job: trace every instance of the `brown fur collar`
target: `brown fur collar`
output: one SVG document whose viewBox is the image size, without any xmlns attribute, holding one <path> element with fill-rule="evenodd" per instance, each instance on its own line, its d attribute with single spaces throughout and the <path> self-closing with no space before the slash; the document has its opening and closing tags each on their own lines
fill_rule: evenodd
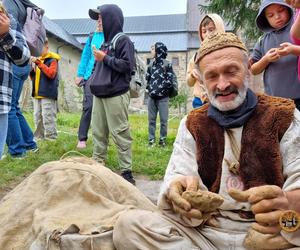
<svg viewBox="0 0 300 250">
<path fill-rule="evenodd" d="M 268 184 L 278 185 L 282 187 L 284 180 L 282 169 L 282 158 L 280 152 L 279 143 L 282 137 L 292 122 L 295 106 L 292 100 L 264 95 L 258 95 L 258 103 L 256 108 L 248 122 L 244 126 L 242 136 L 240 159 L 240 176 L 246 189 L 251 187 Z M 198 165 L 198 170 L 203 182 L 211 191 L 216 192 L 219 190 L 224 152 L 224 129 L 213 120 L 207 116 L 208 105 L 204 105 L 202 108 L 192 111 L 188 116 L 186 125 L 196 141 L 197 153 L 196 157 Z"/>
</svg>

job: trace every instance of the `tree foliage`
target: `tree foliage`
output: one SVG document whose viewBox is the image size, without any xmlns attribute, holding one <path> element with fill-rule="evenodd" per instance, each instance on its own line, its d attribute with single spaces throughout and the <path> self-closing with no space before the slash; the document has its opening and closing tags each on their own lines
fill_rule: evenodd
<svg viewBox="0 0 300 250">
<path fill-rule="evenodd" d="M 246 38 L 251 39 L 257 39 L 261 34 L 261 33 L 256 26 L 255 22 L 255 18 L 258 12 L 260 4 L 260 0 L 205 0 L 205 4 L 200 4 L 199 8 L 202 13 L 217 13 L 229 22 L 230 26 L 231 24 L 234 32 L 241 31 Z"/>
<path fill-rule="evenodd" d="M 176 97 L 170 98 L 169 106 L 173 107 L 178 109 L 178 113 L 181 114 L 181 111 L 182 107 L 185 107 L 187 102 L 188 96 L 187 92 L 184 90 L 180 90 L 180 91 Z"/>
</svg>

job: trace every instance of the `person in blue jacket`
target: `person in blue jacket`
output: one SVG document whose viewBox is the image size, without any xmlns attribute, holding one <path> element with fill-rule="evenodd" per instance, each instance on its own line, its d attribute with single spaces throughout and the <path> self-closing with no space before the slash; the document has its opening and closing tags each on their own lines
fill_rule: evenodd
<svg viewBox="0 0 300 250">
<path fill-rule="evenodd" d="M 104 36 L 103 31 L 102 22 L 97 22 L 97 27 L 95 32 L 91 33 L 86 42 L 85 46 L 83 50 L 77 72 L 77 76 L 75 82 L 77 86 L 82 86 L 84 94 L 83 97 L 83 102 L 82 113 L 79 126 L 78 135 L 78 139 L 77 148 L 80 149 L 86 148 L 86 144 L 88 137 L 88 131 L 90 126 L 93 103 L 93 96 L 90 89 L 90 86 L 87 80 L 89 79 L 93 71 L 95 60 L 93 53 L 93 46 L 95 46 L 98 50 L 102 44 L 104 40 Z"/>
</svg>

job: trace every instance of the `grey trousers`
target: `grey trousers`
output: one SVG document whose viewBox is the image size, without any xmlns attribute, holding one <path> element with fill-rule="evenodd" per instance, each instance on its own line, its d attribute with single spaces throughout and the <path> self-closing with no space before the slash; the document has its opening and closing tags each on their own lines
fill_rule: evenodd
<svg viewBox="0 0 300 250">
<path fill-rule="evenodd" d="M 113 241 L 116 249 L 121 250 L 150 250 L 188 250 L 192 249 L 211 250 L 246 250 L 242 245 L 246 234 L 246 232 L 241 232 L 211 228 L 213 227 L 196 228 L 184 226 L 174 221 L 158 212 L 154 212 L 143 210 L 132 210 L 123 213 L 119 218 L 113 230 Z"/>
<path fill-rule="evenodd" d="M 83 101 L 82 105 L 83 105 L 82 111 L 79 128 L 78 133 L 78 137 L 79 141 L 87 141 L 88 137 L 88 131 L 91 123 L 91 119 L 93 103 L 93 96 L 90 89 L 90 86 L 86 80 L 85 83 L 83 86 L 83 93 L 84 91 L 83 97 Z"/>
<path fill-rule="evenodd" d="M 107 151 L 109 140 L 109 133 L 110 133 L 118 151 L 119 163 L 120 169 L 123 171 L 127 170 L 131 170 L 132 158 L 132 151 L 131 147 L 132 139 L 130 135 L 129 123 L 128 118 L 128 111 L 130 100 L 130 95 L 129 90 L 128 92 L 120 96 L 113 97 L 109 98 L 103 98 L 93 97 L 92 124 L 92 130 L 94 147 L 93 148 L 93 157 L 97 162 L 104 163 L 107 157 Z"/>
<path fill-rule="evenodd" d="M 34 121 L 36 129 L 34 133 L 34 137 L 37 138 L 44 139 L 42 138 L 49 139 L 56 139 L 57 137 L 56 123 L 57 105 L 57 101 L 52 99 L 47 98 L 37 99 L 33 98 L 34 110 Z"/>
<path fill-rule="evenodd" d="M 160 140 L 165 140 L 167 136 L 168 123 L 169 103 L 169 97 L 166 97 L 162 99 L 156 100 L 158 99 L 154 99 L 149 96 L 148 101 L 148 139 L 151 140 L 155 139 L 157 113 L 159 113 L 160 121 Z"/>
</svg>

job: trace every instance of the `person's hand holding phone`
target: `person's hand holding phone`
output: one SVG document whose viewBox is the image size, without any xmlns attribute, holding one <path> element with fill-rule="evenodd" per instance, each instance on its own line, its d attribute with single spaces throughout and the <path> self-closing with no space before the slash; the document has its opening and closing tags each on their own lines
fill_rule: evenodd
<svg viewBox="0 0 300 250">
<path fill-rule="evenodd" d="M 94 56 L 96 61 L 103 61 L 105 56 L 107 56 L 105 55 L 107 54 L 102 51 L 97 49 L 95 45 L 92 45 L 93 53 Z"/>
</svg>

